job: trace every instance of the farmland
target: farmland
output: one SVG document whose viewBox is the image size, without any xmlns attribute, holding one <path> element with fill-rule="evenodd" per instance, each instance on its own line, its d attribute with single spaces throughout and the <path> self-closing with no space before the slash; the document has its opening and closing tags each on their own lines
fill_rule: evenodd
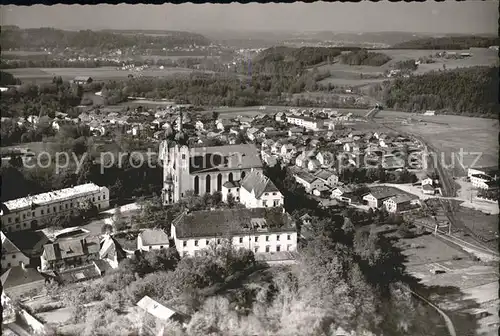
<svg viewBox="0 0 500 336">
<path fill-rule="evenodd" d="M 365 78 L 370 77 L 382 76 L 384 71 L 392 69 L 395 63 L 402 61 L 411 59 L 416 60 L 423 57 L 429 57 L 443 51 L 435 50 L 414 50 L 382 49 L 376 51 L 390 56 L 391 60 L 385 64 L 379 67 L 373 66 L 353 66 L 338 63 L 327 65 L 322 65 L 318 67 L 319 73 L 329 71 L 332 76 L 319 82 L 322 86 L 327 84 L 346 86 L 361 86 L 386 80 L 388 78 Z M 420 64 L 414 74 L 423 74 L 431 71 L 443 69 L 443 64 L 449 69 L 464 67 L 481 66 L 498 65 L 498 56 L 497 51 L 483 48 L 472 48 L 466 52 L 471 53 L 471 57 L 460 59 L 456 59 L 434 58 L 435 63 L 424 64 Z M 450 51 L 459 54 L 465 50 L 457 51 Z"/>
<path fill-rule="evenodd" d="M 185 68 L 167 68 L 163 69 L 155 68 L 150 68 L 139 72 L 118 70 L 114 67 L 101 67 L 99 68 L 28 68 L 8 69 L 7 71 L 24 82 L 46 82 L 51 80 L 55 76 L 61 76 L 65 80 L 70 80 L 77 76 L 89 76 L 98 81 L 110 80 L 113 79 L 117 80 L 127 78 L 130 73 L 134 76 L 153 77 L 161 77 L 170 76 L 176 74 L 184 74 L 191 73 L 193 70 Z"/>
</svg>

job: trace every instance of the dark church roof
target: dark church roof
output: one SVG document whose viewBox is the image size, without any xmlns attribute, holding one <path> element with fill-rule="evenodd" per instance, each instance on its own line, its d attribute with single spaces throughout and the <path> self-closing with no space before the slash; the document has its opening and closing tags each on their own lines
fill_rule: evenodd
<svg viewBox="0 0 500 336">
<path fill-rule="evenodd" d="M 258 168 L 262 168 L 262 162 L 259 156 L 259 152 L 256 146 L 252 144 L 241 144 L 239 145 L 233 145 L 210 147 L 193 148 L 190 152 L 190 165 L 189 170 L 190 174 L 193 174 L 205 172 L 212 172 L 232 170 Z"/>
</svg>

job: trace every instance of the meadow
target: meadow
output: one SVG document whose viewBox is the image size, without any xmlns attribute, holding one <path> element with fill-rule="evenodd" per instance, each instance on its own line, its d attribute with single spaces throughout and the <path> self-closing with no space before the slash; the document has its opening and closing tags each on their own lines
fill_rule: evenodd
<svg viewBox="0 0 500 336">
<path fill-rule="evenodd" d="M 61 76 L 63 80 L 69 80 L 73 79 L 77 76 L 89 76 L 93 78 L 93 80 L 99 81 L 116 79 L 114 80 L 126 79 L 130 73 L 135 77 L 164 77 L 179 74 L 187 74 L 192 72 L 192 69 L 182 68 L 166 68 L 162 69 L 156 68 L 150 68 L 139 72 L 135 71 L 130 71 L 118 70 L 114 67 L 100 67 L 98 68 L 27 68 L 9 69 L 5 71 L 10 73 L 24 82 L 34 82 L 34 83 L 51 81 L 54 76 Z"/>
<path fill-rule="evenodd" d="M 385 70 L 393 69 L 394 64 L 400 61 L 408 60 L 412 59 L 416 60 L 422 57 L 428 57 L 442 51 L 443 50 L 381 49 L 376 51 L 392 57 L 390 61 L 380 67 L 374 66 L 352 66 L 338 63 L 327 65 L 322 65 L 318 67 L 319 73 L 329 71 L 331 76 L 319 82 L 320 84 L 325 85 L 331 84 L 334 85 L 357 87 L 380 82 L 390 78 L 365 78 L 367 77 L 382 76 Z M 423 74 L 432 71 L 443 69 L 443 65 L 448 69 L 477 66 L 489 66 L 498 65 L 498 53 L 494 50 L 483 48 L 472 48 L 469 50 L 450 50 L 447 52 L 454 52 L 458 54 L 465 52 L 471 53 L 471 57 L 460 59 L 456 59 L 434 58 L 435 63 L 424 64 L 420 64 L 414 74 Z"/>
</svg>

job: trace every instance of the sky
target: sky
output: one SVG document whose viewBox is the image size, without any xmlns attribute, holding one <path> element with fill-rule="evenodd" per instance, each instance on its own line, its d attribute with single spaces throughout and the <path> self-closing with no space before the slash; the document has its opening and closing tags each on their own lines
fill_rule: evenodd
<svg viewBox="0 0 500 336">
<path fill-rule="evenodd" d="M 498 28 L 498 0 L 456 2 L 451 0 L 444 2 L 427 1 L 422 3 L 391 3 L 386 1 L 377 3 L 368 2 L 358 3 L 327 3 L 323 2 L 282 4 L 278 3 L 262 4 L 253 3 L 249 4 L 195 4 L 189 3 L 177 5 L 173 4 L 155 5 L 60 5 L 46 6 L 38 5 L 29 7 L 13 6 L 0 6 L 0 25 L 16 25 L 22 28 L 50 27 L 73 30 L 84 29 L 137 29 L 182 30 L 197 32 L 222 30 L 243 31 L 319 31 L 356 32 L 401 31 L 409 32 L 448 33 L 497 34 Z"/>
</svg>

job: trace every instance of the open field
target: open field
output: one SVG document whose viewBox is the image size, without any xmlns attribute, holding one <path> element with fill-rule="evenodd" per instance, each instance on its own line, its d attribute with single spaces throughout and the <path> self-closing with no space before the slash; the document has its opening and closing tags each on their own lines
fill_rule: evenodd
<svg viewBox="0 0 500 336">
<path fill-rule="evenodd" d="M 376 83 L 380 83 L 384 81 L 388 80 L 388 78 L 360 78 L 356 79 L 352 78 L 343 78 L 333 77 L 333 76 L 328 78 L 321 80 L 323 81 L 317 82 L 321 85 L 326 85 L 331 84 L 335 86 L 347 86 L 351 87 L 362 86 Z"/>
<path fill-rule="evenodd" d="M 375 119 L 381 123 L 401 120 L 410 118 L 420 120 L 423 122 L 414 121 L 406 125 L 398 123 L 391 123 L 390 127 L 422 137 L 438 150 L 444 153 L 456 153 L 453 163 L 457 166 L 456 173 L 463 174 L 466 168 L 471 166 L 474 162 L 475 167 L 488 166 L 493 166 L 498 164 L 498 120 L 449 115 L 425 116 L 411 113 L 396 111 L 381 111 L 376 115 Z M 351 112 L 356 115 L 365 115 L 367 110 L 339 109 L 342 111 Z M 453 161 L 447 154 L 445 164 L 452 166 Z M 463 166 L 458 158 L 461 149 L 463 149 L 462 161 Z M 472 153 L 481 153 L 481 156 L 475 164 L 474 161 L 478 155 Z"/>
<path fill-rule="evenodd" d="M 392 69 L 395 63 L 402 61 L 411 59 L 416 60 L 422 57 L 428 57 L 444 50 L 440 50 L 382 49 L 376 51 L 387 55 L 393 59 L 381 66 L 353 66 L 339 63 L 327 65 L 322 65 L 318 67 L 319 73 L 329 71 L 332 76 L 319 82 L 320 84 L 324 85 L 333 84 L 331 85 L 361 86 L 388 80 L 390 78 L 371 79 L 362 77 L 378 75 L 383 75 L 384 71 Z M 497 51 L 484 48 L 473 48 L 469 50 L 448 50 L 448 52 L 454 52 L 458 54 L 465 52 L 471 53 L 471 57 L 460 59 L 456 59 L 434 58 L 435 63 L 425 64 L 420 64 L 414 74 L 423 74 L 431 71 L 443 69 L 443 64 L 448 69 L 477 66 L 490 66 L 499 64 Z"/>
<path fill-rule="evenodd" d="M 2 50 L 2 54 L 4 55 L 11 56 L 28 56 L 45 55 L 49 55 L 49 53 L 45 51 L 30 51 L 16 50 L 12 51 L 8 50 L 6 51 Z"/>
<path fill-rule="evenodd" d="M 498 263 L 484 263 L 471 260 L 465 253 L 448 245 L 431 235 L 425 235 L 416 238 L 404 239 L 400 241 L 403 252 L 407 257 L 406 270 L 413 276 L 420 280 L 421 284 L 425 285 L 431 301 L 436 304 L 448 314 L 452 320 L 459 335 L 496 335 L 499 321 L 497 310 L 498 304 Z M 485 312 L 486 316 L 482 317 L 473 316 L 478 312 Z M 443 274 L 434 274 L 433 270 L 441 270 Z"/>
<path fill-rule="evenodd" d="M 116 70 L 116 67 L 101 67 L 99 68 L 29 68 L 7 69 L 6 71 L 25 82 L 46 82 L 51 80 L 55 76 L 61 76 L 65 80 L 70 80 L 77 76 L 89 76 L 98 81 L 116 79 L 126 79 L 130 73 L 135 77 L 141 76 L 144 77 L 161 77 L 170 76 L 176 74 L 185 74 L 193 72 L 193 69 L 181 68 L 147 69 L 139 72 L 133 71 Z"/>
<path fill-rule="evenodd" d="M 174 61 L 182 59 L 216 59 L 220 58 L 220 56 L 216 56 L 196 55 L 142 55 L 138 57 L 142 60 L 170 60 Z"/>
</svg>

